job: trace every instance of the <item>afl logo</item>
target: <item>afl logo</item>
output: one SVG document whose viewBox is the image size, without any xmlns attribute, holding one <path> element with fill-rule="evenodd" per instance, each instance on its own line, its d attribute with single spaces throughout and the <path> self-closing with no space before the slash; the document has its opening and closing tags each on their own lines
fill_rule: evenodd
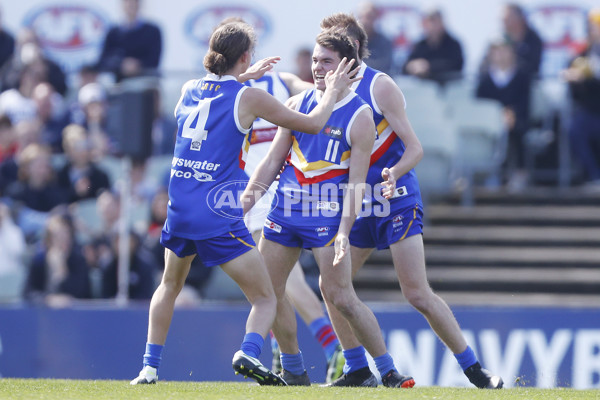
<svg viewBox="0 0 600 400">
<path fill-rule="evenodd" d="M 75 51 L 90 47 L 96 47 L 102 43 L 109 24 L 109 19 L 99 11 L 86 6 L 62 5 L 56 4 L 33 9 L 24 19 L 23 24 L 33 30 L 39 38 L 43 48 L 53 50 L 63 50 Z"/>
<path fill-rule="evenodd" d="M 393 222 L 394 224 L 401 223 L 403 219 L 403 216 L 401 215 L 397 215 L 393 217 Z"/>
<path fill-rule="evenodd" d="M 422 15 L 420 9 L 411 5 L 383 5 L 378 8 L 379 16 L 376 23 L 383 32 L 385 34 L 392 39 L 395 50 L 408 50 L 412 45 L 416 41 L 422 36 Z"/>
<path fill-rule="evenodd" d="M 543 5 L 529 9 L 528 18 L 533 26 L 540 35 L 544 43 L 545 49 L 569 49 L 585 41 L 586 37 L 586 9 L 582 7 L 565 4 Z"/>
<path fill-rule="evenodd" d="M 259 40 L 264 40 L 271 32 L 271 23 L 268 16 L 258 9 L 254 7 L 240 6 L 212 6 L 214 7 L 201 8 L 192 12 L 185 22 L 184 27 L 186 36 L 197 45 L 202 46 L 208 46 L 210 37 L 214 29 L 226 18 L 234 17 L 241 18 L 253 27 Z"/>
<path fill-rule="evenodd" d="M 318 233 L 325 233 L 329 231 L 330 229 L 329 227 L 325 226 L 323 227 L 319 227 L 314 230 Z"/>
</svg>

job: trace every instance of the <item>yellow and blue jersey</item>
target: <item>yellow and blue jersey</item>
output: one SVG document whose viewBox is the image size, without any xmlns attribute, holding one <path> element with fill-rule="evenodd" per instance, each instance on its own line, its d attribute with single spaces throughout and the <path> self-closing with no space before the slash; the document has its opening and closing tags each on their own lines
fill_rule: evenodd
<svg viewBox="0 0 600 400">
<path fill-rule="evenodd" d="M 405 145 L 393 129 L 385 118 L 374 100 L 373 90 L 375 79 L 383 73 L 370 67 L 363 63 L 359 72 L 359 76 L 363 76 L 363 79 L 355 83 L 352 88 L 373 110 L 373 115 L 374 121 L 377 131 L 376 139 L 371 154 L 370 165 L 366 180 L 372 189 L 383 181 L 381 173 L 384 168 L 394 166 L 400 159 L 404 153 L 405 149 Z M 422 205 L 421 195 L 417 178 L 414 169 L 397 180 L 396 185 L 397 191 L 394 198 L 399 198 L 406 199 L 408 203 L 417 203 Z M 380 203 L 381 196 L 371 196 L 368 190 L 365 196 L 365 202 Z"/>
<path fill-rule="evenodd" d="M 312 224 L 306 216 L 321 218 L 326 217 L 340 218 L 343 200 L 344 184 L 348 182 L 351 148 L 350 132 L 354 121 L 360 111 L 370 107 L 355 93 L 351 91 L 348 96 L 336 103 L 332 114 L 323 129 L 316 135 L 292 130 L 292 145 L 288 162 L 281 175 L 273 204 L 274 208 L 268 218 L 280 221 L 283 216 L 293 218 L 294 223 L 299 225 Z M 302 93 L 302 99 L 298 104 L 297 111 L 307 114 L 315 108 L 320 98 L 320 93 L 313 89 Z M 376 134 L 373 132 L 364 134 Z"/>
</svg>

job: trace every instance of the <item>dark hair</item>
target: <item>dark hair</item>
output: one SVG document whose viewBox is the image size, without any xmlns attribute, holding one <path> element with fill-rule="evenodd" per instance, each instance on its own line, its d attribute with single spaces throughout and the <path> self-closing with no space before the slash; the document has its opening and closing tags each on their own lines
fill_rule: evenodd
<svg viewBox="0 0 600 400">
<path fill-rule="evenodd" d="M 527 22 L 525 12 L 522 6 L 517 3 L 510 2 L 505 4 L 505 7 L 515 14 L 517 16 L 525 23 Z"/>
<path fill-rule="evenodd" d="M 370 53 L 368 49 L 368 36 L 364 28 L 360 23 L 353 15 L 344 13 L 337 13 L 324 18 L 319 25 L 323 30 L 335 28 L 342 29 L 351 39 L 359 41 L 358 56 L 362 59 L 366 59 L 369 57 Z"/>
<path fill-rule="evenodd" d="M 0 113 L 0 129 L 7 129 L 12 128 L 13 125 L 11 120 L 6 114 L 2 113 L 1 115 Z"/>
<path fill-rule="evenodd" d="M 204 58 L 204 67 L 210 72 L 221 76 L 232 68 L 243 54 L 245 52 L 254 48 L 256 41 L 256 36 L 252 27 L 245 23 L 236 21 L 223 24 L 217 27 L 211 36 L 209 44 L 209 49 Z"/>
<path fill-rule="evenodd" d="M 356 46 L 354 41 L 346 34 L 344 30 L 335 28 L 325 30 L 318 34 L 316 39 L 316 43 L 321 46 L 336 52 L 337 52 L 342 60 L 345 56 L 348 62 L 353 59 L 355 60 L 354 66 L 356 66 L 356 60 L 358 55 Z"/>
</svg>

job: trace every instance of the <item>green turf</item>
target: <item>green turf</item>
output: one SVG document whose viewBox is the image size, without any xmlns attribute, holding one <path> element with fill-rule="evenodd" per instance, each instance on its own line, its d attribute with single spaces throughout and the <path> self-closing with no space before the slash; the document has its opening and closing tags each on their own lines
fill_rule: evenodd
<svg viewBox="0 0 600 400">
<path fill-rule="evenodd" d="M 0 379 L 0 399 L 47 399 L 51 400 L 86 399 L 100 400 L 105 399 L 133 400 L 156 399 L 174 399 L 215 400 L 219 399 L 263 400 L 314 399 L 322 400 L 363 399 L 429 399 L 460 400 L 511 399 L 543 400 L 570 399 L 600 399 L 600 390 L 546 389 L 523 388 L 505 389 L 493 391 L 465 388 L 417 387 L 412 389 L 364 388 L 323 388 L 316 385 L 309 387 L 262 387 L 249 382 L 160 382 L 155 385 L 130 386 L 127 381 L 58 380 L 46 379 L 6 379 Z"/>
</svg>

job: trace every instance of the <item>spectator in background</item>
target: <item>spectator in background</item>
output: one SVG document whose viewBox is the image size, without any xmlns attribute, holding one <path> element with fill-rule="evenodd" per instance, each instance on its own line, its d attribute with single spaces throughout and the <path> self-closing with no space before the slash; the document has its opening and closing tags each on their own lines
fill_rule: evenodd
<svg viewBox="0 0 600 400">
<path fill-rule="evenodd" d="M 449 80 L 462 77 L 463 62 L 464 64 L 462 46 L 458 40 L 448 32 L 444 22 L 441 10 L 436 8 L 428 11 L 424 15 L 422 22 L 424 33 L 424 37 L 415 44 L 408 57 L 402 69 L 403 73 L 407 74 L 420 78 L 432 80 L 442 84 Z"/>
<path fill-rule="evenodd" d="M 296 68 L 295 73 L 298 77 L 304 81 L 313 83 L 312 68 L 312 49 L 304 47 L 297 50 L 295 60 Z"/>
<path fill-rule="evenodd" d="M 581 53 L 577 55 L 566 70 L 561 74 L 569 86 L 569 91 L 573 106 L 569 130 L 572 152 L 583 167 L 587 186 L 596 190 L 600 190 L 600 8 L 595 8 L 588 13 L 588 43 Z"/>
<path fill-rule="evenodd" d="M 90 269 L 89 273 L 91 286 L 91 294 L 92 298 L 104 298 L 104 278 L 106 268 L 111 265 L 117 257 L 116 252 L 113 247 L 113 239 L 116 235 L 118 230 L 118 224 L 120 213 L 120 199 L 118 195 L 110 190 L 106 190 L 99 194 L 96 203 L 96 212 L 100 220 L 99 227 L 94 225 L 94 221 L 83 219 L 77 220 L 77 232 L 87 237 L 86 242 L 83 247 L 84 255 L 88 264 Z"/>
<path fill-rule="evenodd" d="M 51 153 L 49 148 L 37 143 L 31 143 L 20 154 L 18 160 L 18 176 L 19 180 L 10 185 L 7 189 L 7 195 L 13 199 L 22 203 L 27 207 L 34 210 L 44 212 L 48 212 L 66 201 L 62 191 L 58 186 L 55 180 L 55 176 L 50 160 Z"/>
<path fill-rule="evenodd" d="M 101 54 L 97 64 L 99 70 L 113 73 L 116 81 L 121 81 L 122 79 L 144 75 L 155 75 L 158 71 L 162 49 L 162 36 L 160 28 L 156 25 L 140 18 L 139 13 L 141 0 L 121 0 L 125 17 L 125 21 L 121 24 L 110 28 L 105 38 Z"/>
<path fill-rule="evenodd" d="M 504 115 L 505 125 L 508 132 L 508 144 L 504 169 L 505 176 L 508 180 L 508 190 L 513 191 L 520 191 L 527 185 L 529 177 L 525 167 L 525 152 L 524 137 L 529 127 L 529 103 L 531 88 L 531 77 L 523 65 L 518 63 L 516 54 L 513 45 L 504 38 L 491 42 L 488 54 L 488 68 L 480 75 L 476 90 L 476 97 L 497 100 L 504 106 Z"/>
<path fill-rule="evenodd" d="M 172 155 L 173 153 L 177 131 L 177 126 L 176 121 L 173 117 L 172 114 L 166 115 L 162 112 L 162 98 L 161 91 L 157 89 L 153 89 L 152 91 L 154 103 L 154 115 L 152 127 L 152 153 L 154 156 L 167 155 Z"/>
<path fill-rule="evenodd" d="M 99 83 L 100 72 L 97 68 L 96 62 L 92 64 L 86 64 L 81 66 L 74 77 L 73 85 L 69 88 L 69 92 L 67 98 L 68 103 L 70 104 L 77 101 L 77 97 L 80 89 L 90 83 Z"/>
<path fill-rule="evenodd" d="M 152 296 L 156 286 L 155 281 L 155 277 L 158 267 L 151 253 L 141 245 L 141 238 L 135 233 L 130 231 L 129 242 L 130 247 L 129 274 L 128 298 L 135 300 L 149 300 Z M 117 256 L 112 258 L 107 265 L 101 265 L 100 267 L 103 272 L 102 283 L 102 298 L 115 298 L 118 292 L 118 269 L 119 259 L 118 255 L 119 243 L 119 235 L 117 234 L 111 237 L 112 253 Z"/>
<path fill-rule="evenodd" d="M 66 214 L 59 213 L 53 215 L 49 218 L 45 227 L 43 239 L 41 247 L 32 259 L 24 293 L 26 300 L 34 303 L 43 304 L 53 307 L 64 307 L 70 305 L 73 299 L 86 299 L 90 297 L 90 286 L 87 263 L 75 238 L 75 232 L 70 216 Z"/>
<path fill-rule="evenodd" d="M 158 267 L 156 282 L 160 282 L 164 269 L 164 263 L 165 251 L 164 247 L 160 242 L 161 231 L 166 220 L 167 215 L 168 193 L 166 188 L 158 190 L 152 199 L 149 228 L 143 239 L 143 246 L 151 252 Z M 206 268 L 198 256 L 192 261 L 189 274 L 186 278 L 184 286 L 177 298 L 176 302 L 176 306 L 181 306 L 195 304 L 201 299 L 203 290 L 211 275 L 213 268 Z"/>
<path fill-rule="evenodd" d="M 45 223 L 50 212 L 58 206 L 65 203 L 66 198 L 63 192 L 56 182 L 54 172 L 50 160 L 51 152 L 49 148 L 37 143 L 31 143 L 18 155 L 18 180 L 10 184 L 6 190 L 6 196 L 14 202 L 18 211 L 18 224 L 24 232 L 29 241 L 35 241 Z"/>
<path fill-rule="evenodd" d="M 41 124 L 40 140 L 42 144 L 48 145 L 54 153 L 63 153 L 62 142 L 62 132 L 69 121 L 69 114 L 66 109 L 63 98 L 48 82 L 41 82 L 34 87 L 32 94 L 32 100 L 36 106 L 37 116 Z"/>
<path fill-rule="evenodd" d="M 8 300 L 15 300 L 21 297 L 23 288 L 22 285 L 25 274 L 26 244 L 24 236 L 20 228 L 14 222 L 11 215 L 9 207 L 0 201 L 0 298 L 0 302 Z"/>
<path fill-rule="evenodd" d="M 12 123 L 9 117 L 4 114 L 0 114 L 0 164 L 6 160 L 10 158 L 16 153 L 17 147 L 16 135 L 15 135 Z M 2 177 L 0 174 L 0 197 L 2 192 Z"/>
<path fill-rule="evenodd" d="M 6 62 L 10 60 L 13 55 L 15 48 L 15 40 L 12 34 L 7 31 L 4 27 L 2 23 L 2 11 L 0 8 L 0 71 Z"/>
<path fill-rule="evenodd" d="M 15 126 L 20 122 L 26 120 L 33 120 L 37 115 L 37 106 L 32 97 L 35 87 L 39 84 L 45 81 L 45 67 L 39 63 L 32 63 L 23 66 L 19 71 L 18 87 L 4 90 L 0 95 L 0 113 L 7 115 Z"/>
<path fill-rule="evenodd" d="M 372 2 L 368 1 L 363 3 L 359 6 L 357 18 L 365 30 L 368 36 L 368 49 L 370 53 L 368 60 L 369 66 L 385 73 L 391 75 L 393 71 L 393 42 L 376 28 L 376 22 L 379 16 L 379 12 Z"/>
<path fill-rule="evenodd" d="M 0 124 L 4 127 L 0 132 L 5 139 L 1 139 L 12 149 L 9 153 L 5 153 L 5 157 L 0 164 L 0 196 L 4 195 L 6 190 L 10 185 L 18 180 L 18 159 L 21 152 L 30 144 L 39 142 L 41 124 L 36 120 L 26 120 L 14 125 L 6 115 L 0 118 Z M 13 128 L 7 127 L 9 123 Z"/>
<path fill-rule="evenodd" d="M 98 161 L 108 154 L 113 154 L 117 144 L 112 141 L 107 133 L 108 114 L 107 109 L 107 97 L 105 88 L 99 83 L 95 82 L 90 82 L 81 87 L 78 92 L 77 101 L 71 107 L 71 122 L 75 124 L 83 126 L 86 130 L 89 138 L 92 151 L 92 160 Z"/>
<path fill-rule="evenodd" d="M 116 296 L 118 288 L 119 240 L 119 222 L 121 202 L 118 194 L 106 189 L 98 196 L 97 207 L 101 220 L 101 229 L 93 240 L 93 252 L 89 259 L 94 260 L 91 266 L 93 275 L 100 275 L 100 290 L 98 294 L 100 298 L 112 298 Z M 130 232 L 129 289 L 129 299 L 150 299 L 155 289 L 155 276 L 158 270 L 156 262 L 152 255 L 142 244 L 141 238 L 134 232 Z"/>
<path fill-rule="evenodd" d="M 67 194 L 67 201 L 71 203 L 80 200 L 90 198 L 96 198 L 101 191 L 110 187 L 109 179 L 106 173 L 97 167 L 91 158 L 91 143 L 87 136 L 86 129 L 79 125 L 71 124 L 64 129 L 63 136 L 63 147 L 68 161 L 58 173 L 58 182 L 61 187 Z"/>
<path fill-rule="evenodd" d="M 504 27 L 504 34 L 509 42 L 513 45 L 517 57 L 517 61 L 521 69 L 529 74 L 533 77 L 537 77 L 539 73 L 543 48 L 543 42 L 538 34 L 528 23 L 523 8 L 515 3 L 509 3 L 504 6 L 502 22 Z"/>
<path fill-rule="evenodd" d="M 120 196 L 115 191 L 109 190 L 105 190 L 100 193 L 97 199 L 97 208 L 101 221 L 101 227 L 100 234 L 105 235 L 116 233 L 118 229 L 118 223 L 120 216 Z"/>
<path fill-rule="evenodd" d="M 28 28 L 24 28 L 17 34 L 16 48 L 12 58 L 4 64 L 0 73 L 1 87 L 2 91 L 19 86 L 22 68 L 32 64 L 37 64 L 37 69 L 41 71 L 41 80 L 50 83 L 53 87 L 61 96 L 65 96 L 67 91 L 66 75 L 58 64 L 45 56 L 38 38 L 34 31 Z"/>
</svg>

